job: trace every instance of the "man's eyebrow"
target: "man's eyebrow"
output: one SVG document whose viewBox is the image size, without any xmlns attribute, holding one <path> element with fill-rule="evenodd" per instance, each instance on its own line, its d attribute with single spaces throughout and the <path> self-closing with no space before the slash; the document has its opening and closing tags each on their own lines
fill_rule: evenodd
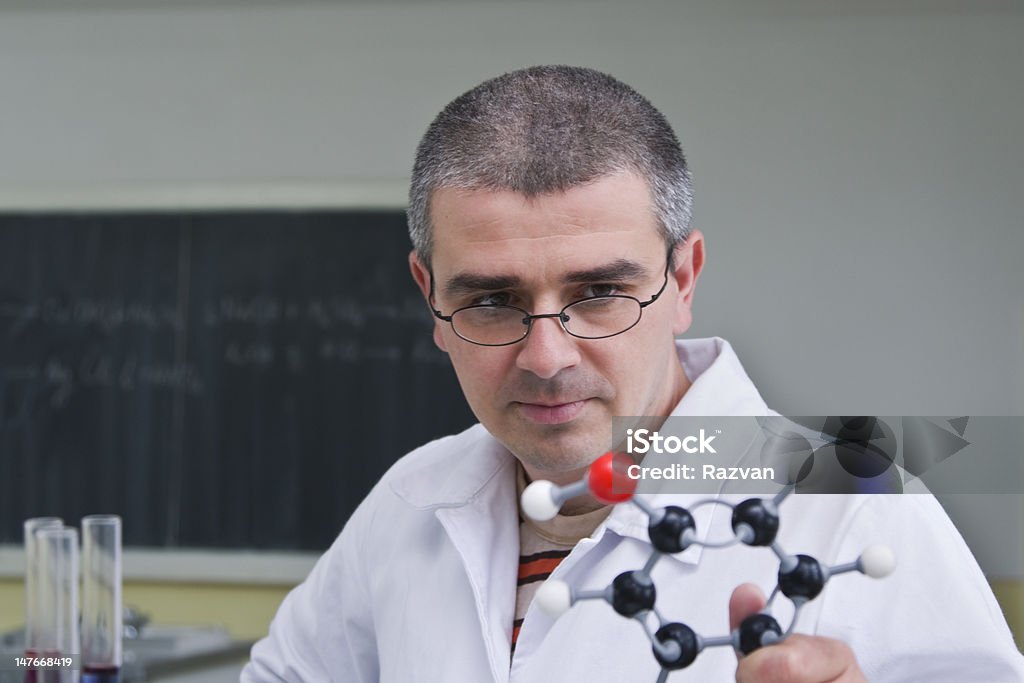
<svg viewBox="0 0 1024 683">
<path fill-rule="evenodd" d="M 488 275 L 473 273 L 460 273 L 449 278 L 442 286 L 442 290 L 447 297 L 456 297 L 480 292 L 513 289 L 521 286 L 522 282 L 521 278 L 511 275 Z M 648 274 L 646 268 L 637 262 L 621 258 L 603 265 L 583 270 L 571 271 L 564 276 L 563 281 L 568 284 L 581 284 L 599 282 L 621 282 L 642 277 Z"/>
<path fill-rule="evenodd" d="M 449 278 L 444 284 L 442 289 L 446 296 L 456 297 L 468 294 L 486 291 L 494 291 L 517 288 L 521 283 L 521 279 L 515 276 L 505 275 L 486 275 L 470 273 L 460 273 Z"/>
<path fill-rule="evenodd" d="M 621 258 L 610 263 L 594 268 L 567 273 L 564 279 L 567 283 L 620 282 L 642 277 L 648 274 L 647 269 L 637 262 Z"/>
</svg>

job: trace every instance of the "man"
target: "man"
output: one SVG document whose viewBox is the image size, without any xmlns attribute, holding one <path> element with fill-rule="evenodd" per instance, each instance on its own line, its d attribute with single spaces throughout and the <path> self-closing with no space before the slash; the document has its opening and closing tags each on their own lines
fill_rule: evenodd
<svg viewBox="0 0 1024 683">
<path fill-rule="evenodd" d="M 580 603 L 555 622 L 529 602 L 534 589 L 548 575 L 589 587 L 603 587 L 619 572 L 641 566 L 648 555 L 645 521 L 631 506 L 609 508 L 586 496 L 571 500 L 547 526 L 520 520 L 517 495 L 529 480 L 579 481 L 589 464 L 610 447 L 613 416 L 764 415 L 770 412 L 724 340 L 675 341 L 690 325 L 694 291 L 705 262 L 704 236 L 690 226 L 692 181 L 679 145 L 664 117 L 632 89 L 604 74 L 576 67 L 536 67 L 492 79 L 456 99 L 435 119 L 418 149 L 410 196 L 411 272 L 436 318 L 434 341 L 450 358 L 479 425 L 416 450 L 397 463 L 375 487 L 306 581 L 289 595 L 242 676 L 244 681 L 654 681 L 659 670 L 644 634 L 600 603 Z M 932 498 L 923 496 L 796 496 L 786 503 L 782 541 L 831 563 L 853 557 L 866 542 L 888 542 L 901 557 L 901 571 L 883 583 L 832 585 L 801 614 L 800 634 L 738 660 L 726 647 L 709 650 L 675 680 L 802 681 L 1017 681 L 1024 673 L 1001 615 L 973 559 Z M 655 567 L 659 609 L 709 635 L 723 634 L 764 605 L 764 596 L 745 579 L 769 587 L 778 562 L 771 553 L 710 552 L 692 548 Z"/>
</svg>

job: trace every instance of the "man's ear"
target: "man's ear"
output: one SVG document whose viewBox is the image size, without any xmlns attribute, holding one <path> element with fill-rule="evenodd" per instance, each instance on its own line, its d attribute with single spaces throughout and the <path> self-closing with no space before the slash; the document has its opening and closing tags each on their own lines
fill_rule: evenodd
<svg viewBox="0 0 1024 683">
<path fill-rule="evenodd" d="M 427 303 L 433 318 L 433 306 L 430 299 L 432 275 L 430 271 L 420 260 L 415 250 L 412 250 L 409 255 L 409 263 L 412 276 Z M 434 317 L 434 323 L 433 338 L 437 347 L 443 352 L 447 353 L 447 349 L 446 344 L 441 333 L 441 327 L 442 321 Z"/>
<path fill-rule="evenodd" d="M 670 275 L 677 283 L 678 293 L 675 302 L 676 309 L 675 314 L 674 335 L 681 335 L 692 325 L 692 305 L 696 284 L 705 262 L 705 245 L 702 233 L 698 230 L 692 230 L 684 243 L 676 247 L 674 251 L 674 268 Z"/>
<path fill-rule="evenodd" d="M 424 298 L 429 303 L 431 273 L 421 262 L 415 250 L 411 250 L 408 259 L 412 276 L 420 290 Z"/>
</svg>

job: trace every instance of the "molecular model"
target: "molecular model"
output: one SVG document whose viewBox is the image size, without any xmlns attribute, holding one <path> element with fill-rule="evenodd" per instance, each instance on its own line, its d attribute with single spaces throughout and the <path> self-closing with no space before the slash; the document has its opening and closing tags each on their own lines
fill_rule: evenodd
<svg viewBox="0 0 1024 683">
<path fill-rule="evenodd" d="M 704 648 L 731 645 L 737 652 L 746 655 L 761 647 L 780 642 L 793 631 L 802 606 L 817 597 L 830 577 L 855 570 L 874 578 L 886 577 L 895 567 L 895 558 L 888 546 L 869 546 L 855 562 L 826 567 L 808 555 L 789 555 L 775 541 L 780 522 L 778 506 L 794 490 L 792 485 L 786 486 L 773 499 L 751 498 L 735 505 L 713 498 L 698 501 L 691 509 L 707 505 L 722 505 L 732 508 L 731 524 L 734 538 L 720 542 L 698 541 L 695 519 L 689 510 L 676 506 L 657 508 L 633 495 L 638 481 L 626 476 L 620 459 L 629 457 L 610 452 L 595 460 L 582 481 L 563 487 L 542 479 L 532 482 L 522 493 L 522 509 L 532 520 L 545 521 L 555 517 L 565 501 L 588 492 L 599 501 L 608 504 L 632 503 L 648 515 L 651 555 L 642 568 L 620 573 L 605 590 L 578 591 L 565 582 L 549 579 L 537 591 L 535 599 L 541 609 L 552 616 L 558 617 L 579 600 L 600 599 L 609 603 L 618 614 L 639 621 L 651 642 L 654 656 L 662 668 L 656 683 L 664 683 L 671 672 L 690 666 Z M 748 617 L 730 635 L 704 638 L 684 623 L 666 621 L 655 606 L 656 590 L 650 572 L 662 555 L 679 553 L 694 544 L 716 549 L 738 544 L 770 547 L 779 558 L 778 583 L 763 610 Z M 772 604 L 780 592 L 794 604 L 793 618 L 785 632 L 771 614 Z M 659 624 L 656 630 L 650 625 L 649 617 L 653 614 Z"/>
</svg>

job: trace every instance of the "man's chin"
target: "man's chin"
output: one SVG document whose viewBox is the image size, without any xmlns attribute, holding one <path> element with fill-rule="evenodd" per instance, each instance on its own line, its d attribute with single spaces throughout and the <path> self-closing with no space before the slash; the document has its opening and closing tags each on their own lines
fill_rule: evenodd
<svg viewBox="0 0 1024 683">
<path fill-rule="evenodd" d="M 500 425 L 501 431 L 491 431 L 526 467 L 532 476 L 555 477 L 560 474 L 576 473 L 585 468 L 598 457 L 608 450 L 611 440 L 610 421 L 595 412 L 596 405 L 591 405 L 592 401 L 587 401 L 587 410 L 573 419 L 557 424 L 542 424 L 526 419 L 518 409 L 506 414 L 507 421 Z"/>
<path fill-rule="evenodd" d="M 544 441 L 542 449 L 537 447 L 537 442 L 533 441 L 521 448 L 509 448 L 524 465 L 534 478 L 559 479 L 569 474 L 577 475 L 607 450 L 605 445 L 595 443 L 591 440 L 583 440 L 566 435 L 570 438 L 559 439 L 556 435 Z"/>
</svg>

